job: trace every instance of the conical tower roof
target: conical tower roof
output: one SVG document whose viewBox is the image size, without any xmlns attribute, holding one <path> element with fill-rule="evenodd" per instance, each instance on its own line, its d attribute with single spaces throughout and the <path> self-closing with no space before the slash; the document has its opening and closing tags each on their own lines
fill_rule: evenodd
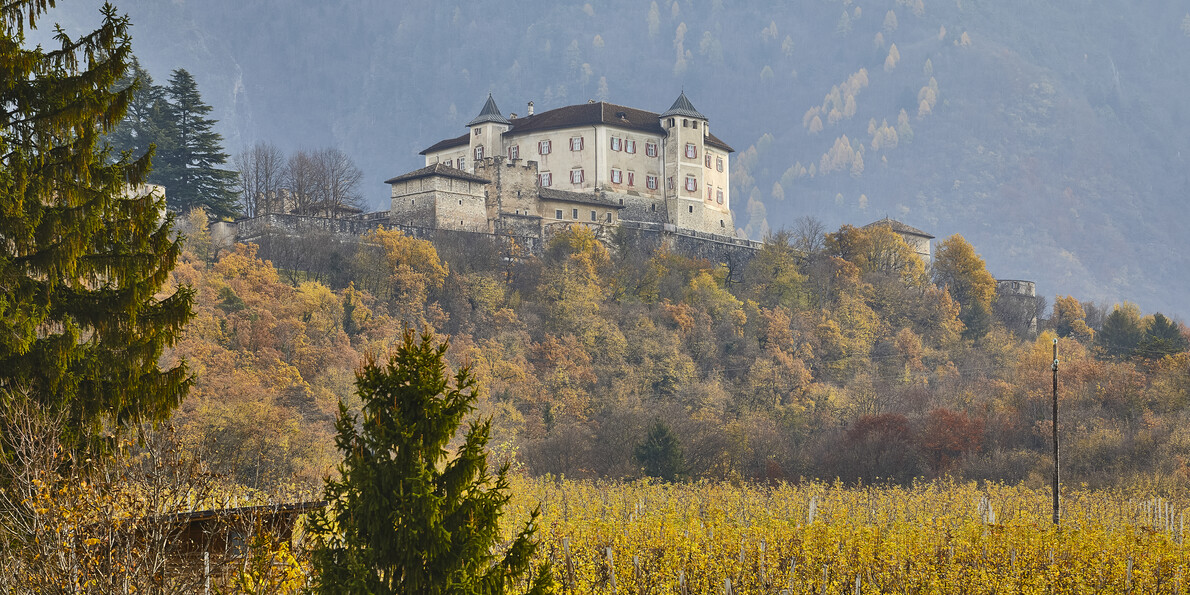
<svg viewBox="0 0 1190 595">
<path fill-rule="evenodd" d="M 697 118 L 707 120 L 707 118 L 697 110 L 686 96 L 683 89 L 680 95 L 669 109 L 660 115 L 661 117 L 678 116 Z"/>
<path fill-rule="evenodd" d="M 511 121 L 502 115 L 495 102 L 490 92 L 489 95 L 479 115 L 467 124 L 468 127 L 479 124 L 491 122 L 509 125 L 511 125 Z"/>
</svg>

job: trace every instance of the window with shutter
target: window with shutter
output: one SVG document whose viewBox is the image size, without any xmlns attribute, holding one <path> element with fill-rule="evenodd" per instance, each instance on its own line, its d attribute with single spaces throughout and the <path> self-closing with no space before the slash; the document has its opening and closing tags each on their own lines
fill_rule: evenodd
<svg viewBox="0 0 1190 595">
<path fill-rule="evenodd" d="M 692 159 L 697 159 L 697 153 L 696 146 L 692 143 L 687 143 L 685 149 L 685 157 Z"/>
<path fill-rule="evenodd" d="M 650 142 L 646 143 L 646 155 L 649 157 L 657 157 L 657 144 Z"/>
<path fill-rule="evenodd" d="M 583 150 L 583 137 L 575 137 L 570 139 L 570 146 L 572 151 L 579 151 Z"/>
<path fill-rule="evenodd" d="M 624 149 L 626 153 L 632 154 L 636 153 L 636 140 L 626 140 Z"/>
<path fill-rule="evenodd" d="M 539 142 L 539 155 L 548 155 L 551 151 L 551 140 L 543 140 Z"/>
<path fill-rule="evenodd" d="M 693 192 L 697 190 L 697 181 L 695 177 L 691 175 L 686 176 L 685 186 L 686 190 Z"/>
<path fill-rule="evenodd" d="M 622 147 L 622 139 L 618 137 L 611 137 L 610 142 L 610 146 L 611 150 L 616 151 L 621 151 Z"/>
<path fill-rule="evenodd" d="M 627 185 L 629 186 L 633 186 L 634 184 L 634 173 L 632 172 L 628 172 L 627 175 Z"/>
<path fill-rule="evenodd" d="M 646 178 L 646 185 L 648 189 L 655 190 L 658 188 L 658 180 L 657 176 L 647 175 Z"/>
<path fill-rule="evenodd" d="M 508 152 L 509 159 L 519 159 L 519 145 L 514 145 L 509 147 Z"/>
<path fill-rule="evenodd" d="M 611 169 L 611 182 L 615 184 L 622 183 L 622 171 L 618 169 Z"/>
<path fill-rule="evenodd" d="M 704 155 L 705 161 L 705 167 L 709 169 L 711 166 L 711 156 L 710 154 L 706 154 Z"/>
</svg>

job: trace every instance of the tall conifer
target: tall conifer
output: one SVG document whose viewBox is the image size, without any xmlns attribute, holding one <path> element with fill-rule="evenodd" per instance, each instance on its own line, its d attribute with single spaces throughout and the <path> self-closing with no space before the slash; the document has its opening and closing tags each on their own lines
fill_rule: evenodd
<svg viewBox="0 0 1190 595">
<path fill-rule="evenodd" d="M 154 175 L 166 188 L 171 209 L 185 213 L 195 207 L 201 207 L 217 219 L 237 215 L 235 186 L 236 172 L 218 167 L 227 163 L 228 155 L 223 152 L 221 135 L 213 131 L 215 120 L 205 117 L 213 109 L 202 101 L 195 79 L 185 69 L 178 69 L 173 72 L 165 91 L 168 127 L 166 135 L 170 140 L 170 146 L 161 147 Z"/>
<path fill-rule="evenodd" d="M 99 29 L 76 39 L 59 32 L 57 49 L 23 48 L 25 27 L 32 28 L 54 0 L 15 0 L 0 4 L 0 188 L 0 400 L 31 399 L 45 409 L 67 414 L 67 438 L 80 446 L 128 421 L 164 419 L 183 397 L 191 381 L 184 365 L 162 370 L 158 362 L 164 348 L 177 338 L 191 314 L 192 291 L 183 288 L 160 294 L 179 253 L 179 242 L 171 238 L 172 218 L 163 216 L 163 199 L 139 188 L 149 166 L 151 152 L 131 161 L 116 159 L 98 140 L 122 119 L 134 89 L 113 90 L 113 86 L 127 71 L 130 58 L 129 21 L 107 3 L 100 9 L 104 19 Z"/>
<path fill-rule="evenodd" d="M 485 450 L 491 422 L 473 422 L 453 458 L 446 449 L 466 414 L 473 410 L 475 383 L 465 366 L 449 381 L 444 360 L 446 346 L 427 333 L 416 342 L 413 331 L 406 331 L 404 340 L 385 366 L 369 361 L 357 375 L 356 386 L 362 405 L 362 422 L 340 402 L 336 444 L 343 455 L 339 479 L 327 479 L 325 489 L 326 508 L 313 515 L 315 592 L 330 594 L 498 594 L 510 591 L 531 572 L 530 559 L 537 545 L 531 540 L 536 514 L 513 541 L 501 551 L 499 523 L 502 508 L 508 501 L 507 465 L 500 468 L 493 483 L 488 471 Z M 552 583 L 544 564 L 533 578 L 529 593 L 546 593 Z"/>
</svg>

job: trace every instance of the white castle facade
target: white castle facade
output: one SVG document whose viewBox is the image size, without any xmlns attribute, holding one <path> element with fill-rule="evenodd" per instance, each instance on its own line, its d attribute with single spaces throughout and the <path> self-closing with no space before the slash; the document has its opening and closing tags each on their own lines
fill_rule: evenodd
<svg viewBox="0 0 1190 595">
<path fill-rule="evenodd" d="M 397 224 L 442 229 L 543 236 L 551 226 L 580 224 L 610 229 L 624 221 L 668 224 L 676 228 L 735 238 L 735 228 L 730 207 L 730 147 L 710 132 L 709 120 L 695 108 L 683 92 L 669 109 L 660 114 L 604 102 L 567 106 L 535 114 L 530 101 L 526 117 L 503 116 L 491 95 L 464 135 L 439 142 L 422 151 L 426 167 L 385 181 L 392 186 L 390 220 Z"/>
</svg>

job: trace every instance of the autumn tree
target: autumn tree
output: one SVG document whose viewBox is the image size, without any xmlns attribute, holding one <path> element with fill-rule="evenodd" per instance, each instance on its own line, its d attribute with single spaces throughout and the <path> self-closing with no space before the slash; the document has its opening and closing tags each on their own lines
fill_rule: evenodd
<svg viewBox="0 0 1190 595">
<path fill-rule="evenodd" d="M 1050 323 L 1059 337 L 1072 337 L 1084 342 L 1090 342 L 1094 337 L 1094 332 L 1085 322 L 1085 311 L 1077 299 L 1072 296 L 1058 296 L 1055 300 L 1052 317 Z"/>
<path fill-rule="evenodd" d="M 987 270 L 984 260 L 975 252 L 973 247 L 961 236 L 956 233 L 939 244 L 935 253 L 934 272 L 934 280 L 937 285 L 948 289 L 951 295 L 960 305 L 962 309 L 960 316 L 964 323 L 970 326 L 982 326 L 990 316 L 992 302 L 996 293 L 996 281 Z"/>
<path fill-rule="evenodd" d="M 324 484 L 327 507 L 312 514 L 314 592 L 327 594 L 464 593 L 498 594 L 511 591 L 528 575 L 533 574 L 530 593 L 547 593 L 552 584 L 547 565 L 532 569 L 536 512 L 510 543 L 501 546 L 500 516 L 509 499 L 508 464 L 501 467 L 493 480 L 488 471 L 486 450 L 491 420 L 472 423 L 453 457 L 446 448 L 477 399 L 475 382 L 466 366 L 449 378 L 445 361 L 447 344 L 424 332 L 419 339 L 408 329 L 402 342 L 384 366 L 369 360 L 357 374 L 356 388 L 362 404 L 362 419 L 354 416 L 341 401 L 335 442 L 343 457 L 338 478 L 328 478 Z"/>
<path fill-rule="evenodd" d="M 180 243 L 171 237 L 173 217 L 162 217 L 164 200 L 142 188 L 153 152 L 131 159 L 100 146 L 101 137 L 120 121 L 137 87 L 112 89 L 128 71 L 131 54 L 127 19 L 105 4 L 100 28 L 76 39 L 60 31 L 56 51 L 23 48 L 26 26 L 34 28 L 47 6 L 45 0 L 18 0 L 0 6 L 0 111 L 0 233 L 4 246 L 0 260 L 0 398 L 32 400 L 48 411 L 64 411 L 65 440 L 76 448 L 97 441 L 100 434 L 142 420 L 164 420 L 183 397 L 192 382 L 184 365 L 160 368 L 162 349 L 173 343 L 191 316 L 191 290 L 163 288 L 180 253 Z"/>
<path fill-rule="evenodd" d="M 804 285 L 806 278 L 798 269 L 798 254 L 793 245 L 794 235 L 785 229 L 769 235 L 756 254 L 745 267 L 743 278 L 744 295 L 766 307 L 782 306 L 793 311 L 804 309 L 807 301 Z"/>
</svg>

